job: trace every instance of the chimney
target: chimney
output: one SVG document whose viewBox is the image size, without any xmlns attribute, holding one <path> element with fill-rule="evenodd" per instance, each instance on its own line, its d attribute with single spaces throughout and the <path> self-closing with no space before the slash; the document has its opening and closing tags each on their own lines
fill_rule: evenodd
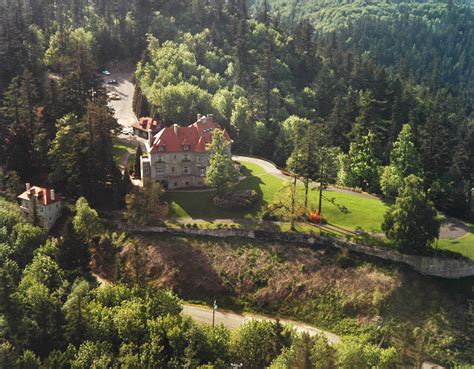
<svg viewBox="0 0 474 369">
<path fill-rule="evenodd" d="M 177 138 L 178 135 L 178 128 L 179 128 L 177 124 L 174 124 L 173 127 L 174 133 Z"/>
<path fill-rule="evenodd" d="M 56 190 L 52 189 L 50 191 L 50 197 L 53 202 L 55 199 L 55 191 Z"/>
<path fill-rule="evenodd" d="M 213 114 L 208 114 L 207 117 L 208 122 L 212 123 L 213 121 Z"/>
<path fill-rule="evenodd" d="M 31 187 L 31 184 L 30 183 L 26 183 L 26 191 L 29 191 Z"/>
<path fill-rule="evenodd" d="M 197 122 L 199 122 L 201 118 L 201 114 L 197 114 Z"/>
</svg>

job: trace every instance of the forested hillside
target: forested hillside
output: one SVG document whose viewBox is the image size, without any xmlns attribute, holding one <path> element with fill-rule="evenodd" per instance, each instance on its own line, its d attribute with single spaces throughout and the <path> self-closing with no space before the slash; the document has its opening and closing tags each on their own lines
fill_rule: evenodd
<svg viewBox="0 0 474 369">
<path fill-rule="evenodd" d="M 466 88 L 473 89 L 474 77 L 473 59 L 474 53 L 474 32 L 472 4 L 464 2 L 442 2 L 422 1 L 418 2 L 380 1 L 323 1 L 317 0 L 301 1 L 297 0 L 291 1 L 269 0 L 268 5 L 278 15 L 285 26 L 293 28 L 302 21 L 308 21 L 321 36 L 338 39 L 339 43 L 348 49 L 362 54 L 398 72 L 402 75 L 412 77 L 419 83 L 426 84 L 435 89 L 442 87 L 450 87 L 455 90 Z M 256 12 L 262 2 L 257 2 L 252 4 Z M 462 94 L 464 91 L 455 91 Z"/>
</svg>

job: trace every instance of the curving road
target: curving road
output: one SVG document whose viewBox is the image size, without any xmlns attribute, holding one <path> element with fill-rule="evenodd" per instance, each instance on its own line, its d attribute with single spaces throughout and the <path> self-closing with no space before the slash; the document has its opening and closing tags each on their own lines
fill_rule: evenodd
<svg viewBox="0 0 474 369">
<path fill-rule="evenodd" d="M 217 309 L 215 316 L 215 324 L 221 324 L 230 329 L 235 329 L 247 322 L 252 320 L 267 321 L 275 322 L 278 319 L 269 316 L 248 314 L 240 314 L 224 310 Z M 293 326 L 297 332 L 305 332 L 312 336 L 319 334 L 324 334 L 327 338 L 329 343 L 333 344 L 339 342 L 340 338 L 338 335 L 298 322 L 286 319 L 279 319 L 282 324 Z M 212 324 L 212 309 L 207 307 L 185 304 L 183 304 L 183 314 L 192 317 L 195 321 L 206 324 Z"/>
</svg>

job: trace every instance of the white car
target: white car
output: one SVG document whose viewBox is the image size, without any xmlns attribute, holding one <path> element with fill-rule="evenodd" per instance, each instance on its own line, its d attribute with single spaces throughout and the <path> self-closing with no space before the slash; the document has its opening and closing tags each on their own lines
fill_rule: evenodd
<svg viewBox="0 0 474 369">
<path fill-rule="evenodd" d="M 112 100 L 121 100 L 121 98 L 119 94 L 115 92 L 112 92 L 108 94 L 109 99 Z"/>
</svg>

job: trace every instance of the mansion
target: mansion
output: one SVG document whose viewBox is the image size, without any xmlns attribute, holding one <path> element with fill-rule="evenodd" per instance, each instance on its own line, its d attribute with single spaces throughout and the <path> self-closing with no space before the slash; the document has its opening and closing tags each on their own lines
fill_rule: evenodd
<svg viewBox="0 0 474 369">
<path fill-rule="evenodd" d="M 154 181 L 159 182 L 166 188 L 173 189 L 191 187 L 201 187 L 205 185 L 205 178 L 207 166 L 209 165 L 209 153 L 206 147 L 212 141 L 212 131 L 215 129 L 221 129 L 220 125 L 214 121 L 212 115 L 202 116 L 198 114 L 196 122 L 186 127 L 182 127 L 175 125 L 161 129 L 146 146 L 147 156 L 141 157 L 141 169 L 142 183 L 145 185 Z M 225 128 L 223 131 L 224 138 L 228 141 L 228 152 L 231 156 L 231 147 L 232 141 Z"/>
</svg>

